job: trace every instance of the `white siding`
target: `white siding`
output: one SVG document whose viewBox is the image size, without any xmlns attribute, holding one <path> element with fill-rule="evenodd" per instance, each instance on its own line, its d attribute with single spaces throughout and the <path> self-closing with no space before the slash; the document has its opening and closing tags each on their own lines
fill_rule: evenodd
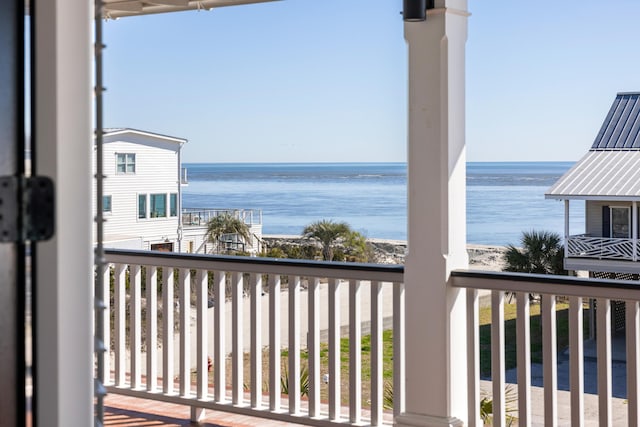
<svg viewBox="0 0 640 427">
<path fill-rule="evenodd" d="M 213 244 L 205 242 L 206 230 L 206 227 L 188 227 L 183 229 L 183 251 L 188 253 L 189 249 L 189 241 L 193 242 L 193 253 L 205 253 L 205 243 L 207 244 L 207 252 L 209 252 L 213 246 Z"/>
<path fill-rule="evenodd" d="M 594 237 L 602 237 L 602 206 L 607 204 L 607 202 L 595 201 L 586 201 L 585 215 L 586 225 L 586 233 Z"/>
</svg>

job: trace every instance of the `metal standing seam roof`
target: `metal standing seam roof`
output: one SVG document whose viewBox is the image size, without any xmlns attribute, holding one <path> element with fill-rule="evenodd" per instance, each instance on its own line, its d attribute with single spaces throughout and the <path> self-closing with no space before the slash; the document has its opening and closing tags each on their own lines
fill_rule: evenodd
<svg viewBox="0 0 640 427">
<path fill-rule="evenodd" d="M 561 199 L 624 200 L 640 199 L 640 150 L 626 151 L 611 151 L 590 151 L 552 186 L 545 194 L 546 198 Z"/>
<path fill-rule="evenodd" d="M 589 152 L 567 172 L 546 192 L 545 197 L 553 199 L 630 200 L 640 200 L 640 93 L 618 93 Z"/>
<path fill-rule="evenodd" d="M 618 93 L 590 150 L 640 150 L 640 93 Z"/>
</svg>

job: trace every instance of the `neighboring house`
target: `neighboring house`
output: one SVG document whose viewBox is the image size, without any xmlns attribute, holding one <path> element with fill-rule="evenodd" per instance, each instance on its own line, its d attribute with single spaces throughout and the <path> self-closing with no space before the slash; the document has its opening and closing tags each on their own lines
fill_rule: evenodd
<svg viewBox="0 0 640 427">
<path fill-rule="evenodd" d="M 261 250 L 262 218 L 261 210 L 238 210 L 182 209 L 182 187 L 187 185 L 186 171 L 181 164 L 181 150 L 187 139 L 127 128 L 105 129 L 103 152 L 103 171 L 105 176 L 103 189 L 104 245 L 108 248 L 151 250 L 196 253 L 210 253 L 230 249 L 257 254 Z M 224 235 L 216 245 L 206 240 L 207 222 L 211 217 L 227 212 L 243 220 L 250 228 L 252 238 L 250 242 L 244 242 L 236 235 Z M 96 212 L 96 201 L 94 196 L 92 211 Z"/>
<path fill-rule="evenodd" d="M 181 149 L 188 140 L 139 130 L 124 128 L 105 130 L 103 150 L 103 171 L 105 176 L 103 189 L 104 239 L 105 247 L 149 250 L 180 251 L 180 233 L 181 187 L 186 184 L 181 177 Z M 95 196 L 92 209 L 96 210 Z"/>
<path fill-rule="evenodd" d="M 638 214 L 640 197 L 640 92 L 618 94 L 589 152 L 555 183 L 546 193 L 546 198 L 565 200 L 565 268 L 572 270 L 586 270 L 592 272 L 628 274 L 640 273 L 640 259 Z M 569 235 L 569 200 L 585 200 L 585 234 Z M 622 276 L 626 278 L 638 278 L 631 276 Z"/>
</svg>

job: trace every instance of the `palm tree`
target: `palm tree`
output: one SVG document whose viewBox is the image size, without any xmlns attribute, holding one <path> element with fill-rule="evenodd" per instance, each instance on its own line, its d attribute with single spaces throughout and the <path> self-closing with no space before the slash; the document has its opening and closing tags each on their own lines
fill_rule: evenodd
<svg viewBox="0 0 640 427">
<path fill-rule="evenodd" d="M 232 215 L 231 213 L 225 212 L 210 219 L 207 223 L 207 236 L 209 241 L 214 243 L 218 242 L 218 247 L 220 237 L 224 235 L 238 235 L 243 241 L 248 242 L 251 240 L 251 232 L 249 226 L 242 220 Z"/>
<path fill-rule="evenodd" d="M 344 243 L 343 243 L 348 261 L 359 262 L 369 262 L 372 255 L 370 246 L 368 245 L 366 237 L 358 231 L 351 230 L 344 238 Z"/>
<path fill-rule="evenodd" d="M 350 226 L 344 222 L 335 222 L 331 220 L 321 220 L 310 224 L 305 227 L 302 234 L 303 238 L 318 241 L 322 246 L 323 260 L 328 261 L 333 260 L 333 245 L 339 240 L 348 237 L 351 232 Z"/>
<path fill-rule="evenodd" d="M 553 232 L 532 230 L 528 232 L 523 232 L 521 240 L 521 249 L 512 245 L 507 245 L 507 250 L 504 256 L 505 264 L 504 271 L 531 273 L 564 275 L 568 274 L 563 265 L 564 255 L 564 249 L 562 244 L 562 240 L 559 234 Z"/>
</svg>

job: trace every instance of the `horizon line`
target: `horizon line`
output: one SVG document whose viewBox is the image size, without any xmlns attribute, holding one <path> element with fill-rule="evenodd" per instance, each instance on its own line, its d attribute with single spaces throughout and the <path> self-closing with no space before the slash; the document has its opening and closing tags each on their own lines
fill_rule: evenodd
<svg viewBox="0 0 640 427">
<path fill-rule="evenodd" d="M 239 161 L 221 161 L 217 162 L 213 161 L 183 161 L 182 164 L 208 164 L 231 165 L 237 164 L 248 165 L 299 165 L 303 164 L 312 165 L 319 165 L 342 164 L 346 165 L 351 164 L 407 164 L 407 161 L 323 161 L 315 162 L 303 161 L 271 162 L 267 161 L 263 162 Z M 467 164 L 472 163 L 483 163 L 487 164 L 492 163 L 518 163 L 522 164 L 527 163 L 574 163 L 579 160 L 485 160 L 483 161 L 466 161 Z"/>
</svg>

